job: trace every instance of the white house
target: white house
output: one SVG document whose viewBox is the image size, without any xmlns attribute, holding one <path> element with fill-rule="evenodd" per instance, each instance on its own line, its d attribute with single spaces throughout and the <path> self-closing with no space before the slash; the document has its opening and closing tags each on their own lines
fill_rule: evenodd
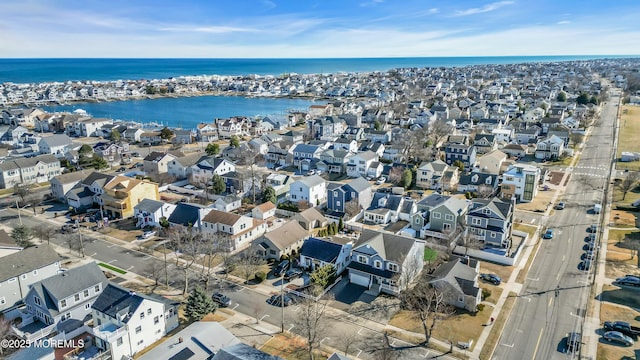
<svg viewBox="0 0 640 360">
<path fill-rule="evenodd" d="M 58 157 L 63 156 L 69 149 L 73 141 L 66 135 L 62 134 L 56 134 L 47 137 L 43 137 L 38 144 L 39 150 L 41 154 L 52 154 Z"/>
<path fill-rule="evenodd" d="M 173 204 L 146 198 L 134 206 L 134 216 L 137 220 L 136 227 L 140 228 L 149 227 L 160 227 L 160 220 L 163 218 L 168 219 L 175 209 L 177 205 Z"/>
<path fill-rule="evenodd" d="M 19 158 L 11 160 L 7 160 L 0 164 L 0 188 L 10 188 L 17 184 L 26 185 L 45 182 L 56 176 L 61 174 L 60 161 L 52 155 L 48 154 L 29 158 Z"/>
<path fill-rule="evenodd" d="M 275 216 L 276 210 L 277 208 L 275 204 L 270 201 L 264 203 L 257 206 L 252 209 L 252 217 L 257 219 L 264 220 Z"/>
<path fill-rule="evenodd" d="M 209 236 L 218 240 L 227 240 L 228 249 L 234 251 L 248 247 L 252 241 L 266 232 L 267 226 L 266 222 L 248 216 L 235 214 L 217 210 L 211 210 L 202 220 L 202 224 L 201 231 L 205 236 Z"/>
<path fill-rule="evenodd" d="M 555 135 L 551 135 L 551 136 L 537 143 L 535 154 L 535 159 L 556 159 L 560 158 L 564 151 L 564 141 L 559 137 Z"/>
<path fill-rule="evenodd" d="M 300 264 L 305 268 L 312 271 L 324 266 L 329 265 L 334 267 L 337 275 L 341 274 L 345 269 L 351 258 L 351 251 L 353 239 L 349 238 L 334 237 L 330 239 L 323 239 L 312 237 L 305 240 L 300 251 Z"/>
<path fill-rule="evenodd" d="M 349 158 L 349 161 L 347 165 L 347 175 L 350 177 L 361 177 L 359 176 L 367 177 L 368 170 L 374 162 L 378 162 L 379 158 L 378 154 L 372 151 L 368 150 L 363 152 L 358 153 Z"/>
<path fill-rule="evenodd" d="M 311 206 L 315 206 L 324 203 L 326 199 L 326 183 L 324 179 L 316 174 L 308 177 L 302 178 L 290 184 L 289 200 L 295 203 L 302 201 L 310 202 Z"/>
<path fill-rule="evenodd" d="M 214 174 L 221 175 L 237 170 L 235 164 L 225 159 L 210 157 L 205 157 L 198 161 L 195 165 L 191 166 L 192 180 L 192 184 L 208 184 L 212 179 Z"/>
<path fill-rule="evenodd" d="M 142 295 L 109 283 L 93 304 L 92 311 L 94 326 L 93 331 L 97 347 L 102 350 L 110 352 L 111 359 L 122 359 L 129 358 L 155 342 L 179 325 L 178 318 L 178 303 L 162 298 Z"/>
<path fill-rule="evenodd" d="M 502 176 L 501 194 L 503 199 L 510 199 L 514 196 L 517 202 L 530 202 L 534 200 L 538 190 L 538 186 L 541 175 L 541 171 L 538 167 L 526 164 L 517 164 L 517 163 L 510 166 L 506 172 Z"/>
</svg>

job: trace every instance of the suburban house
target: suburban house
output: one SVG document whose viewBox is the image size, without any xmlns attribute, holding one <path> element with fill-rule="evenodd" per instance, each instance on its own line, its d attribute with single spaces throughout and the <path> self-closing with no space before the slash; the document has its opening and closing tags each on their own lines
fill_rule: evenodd
<svg viewBox="0 0 640 360">
<path fill-rule="evenodd" d="M 119 164 L 129 157 L 129 144 L 125 142 L 121 142 L 107 143 L 102 142 L 95 145 L 93 149 L 96 155 L 106 160 L 107 162 Z"/>
<path fill-rule="evenodd" d="M 65 194 L 65 197 L 67 204 L 75 209 L 84 209 L 90 207 L 95 203 L 99 204 L 103 204 L 101 196 L 104 191 L 104 186 L 112 180 L 115 176 L 113 175 L 105 174 L 94 171 L 81 181 L 77 183 L 74 187 Z"/>
<path fill-rule="evenodd" d="M 477 307 L 481 302 L 482 292 L 478 283 L 479 263 L 476 259 L 466 258 L 461 258 L 453 256 L 449 261 L 440 265 L 433 273 L 429 275 L 429 284 L 443 293 L 448 304 L 474 313 L 478 310 Z"/>
<path fill-rule="evenodd" d="M 65 194 L 75 186 L 81 181 L 85 179 L 90 173 L 83 171 L 77 171 L 75 172 L 71 172 L 64 174 L 59 175 L 54 177 L 50 180 L 51 192 L 53 199 L 61 200 L 65 200 Z"/>
<path fill-rule="evenodd" d="M 465 144 L 455 143 L 449 143 L 445 148 L 445 162 L 449 165 L 453 165 L 455 161 L 460 161 L 464 166 L 464 170 L 470 171 L 475 165 L 476 161 L 476 150 L 474 146 Z"/>
<path fill-rule="evenodd" d="M 239 196 L 232 194 L 227 195 L 218 195 L 212 206 L 215 209 L 221 211 L 230 212 L 240 208 L 242 206 L 241 202 L 242 200 Z"/>
<path fill-rule="evenodd" d="M 286 174 L 274 173 L 269 174 L 266 178 L 266 186 L 272 187 L 275 191 L 278 203 L 284 201 L 288 195 L 290 188 L 290 184 L 294 182 L 294 178 Z"/>
<path fill-rule="evenodd" d="M 104 192 L 100 195 L 106 215 L 116 218 L 127 218 L 134 216 L 134 207 L 145 199 L 159 200 L 158 184 L 144 180 L 140 180 L 124 176 L 119 175 L 110 180 L 104 187 Z"/>
<path fill-rule="evenodd" d="M 500 150 L 504 153 L 511 157 L 520 158 L 524 158 L 527 154 L 527 146 L 525 145 L 519 144 L 515 144 L 511 143 L 506 145 L 502 148 Z"/>
<path fill-rule="evenodd" d="M 213 356 L 210 360 L 283 360 L 281 357 L 273 355 L 268 354 L 249 345 L 243 343 L 239 343 L 231 346 L 224 347 Z"/>
<path fill-rule="evenodd" d="M 499 150 L 493 150 L 489 152 L 484 154 L 477 159 L 476 169 L 473 170 L 491 174 L 498 175 L 502 172 L 503 168 L 503 164 L 507 159 L 507 155 L 503 152 Z"/>
<path fill-rule="evenodd" d="M 367 209 L 371 204 L 372 196 L 372 187 L 370 183 L 361 177 L 359 177 L 346 183 L 330 183 L 327 188 L 327 208 L 332 214 L 330 215 L 337 217 L 343 217 L 347 212 L 347 204 L 352 201 L 358 206 L 357 213 L 359 213 L 361 209 Z M 352 216 L 357 214 L 351 214 Z"/>
<path fill-rule="evenodd" d="M 208 184 L 212 179 L 214 174 L 217 175 L 223 175 L 230 172 L 236 171 L 236 167 L 235 164 L 225 159 L 205 156 L 200 159 L 195 165 L 191 166 L 191 184 Z"/>
<path fill-rule="evenodd" d="M 460 176 L 457 191 L 464 192 L 473 192 L 477 193 L 481 192 L 485 194 L 496 194 L 499 184 L 499 175 L 495 174 L 480 172 L 473 172 L 469 173 L 466 173 Z"/>
<path fill-rule="evenodd" d="M 328 225 L 328 221 L 326 217 L 315 207 L 311 207 L 293 216 L 292 219 L 297 221 L 304 229 L 310 232 L 317 228 L 323 228 Z"/>
<path fill-rule="evenodd" d="M 172 139 L 172 143 L 175 144 L 191 144 L 195 141 L 197 133 L 191 130 L 176 129 L 176 130 L 172 131 L 174 132 L 174 136 Z"/>
<path fill-rule="evenodd" d="M 148 175 L 156 175 L 166 173 L 168 172 L 168 167 L 170 162 L 176 159 L 176 156 L 168 153 L 158 152 L 155 151 L 148 154 L 143 160 L 143 171 Z"/>
<path fill-rule="evenodd" d="M 276 168 L 283 166 L 288 166 L 292 164 L 293 159 L 293 155 L 289 153 L 287 149 L 283 147 L 278 143 L 274 143 L 269 145 L 269 149 L 266 155 L 265 154 L 266 166 L 271 169 Z"/>
<path fill-rule="evenodd" d="M 72 140 L 66 135 L 62 134 L 55 134 L 47 137 L 43 137 L 41 141 L 38 144 L 39 150 L 41 154 L 51 154 L 57 157 L 63 156 L 70 148 L 72 144 Z"/>
<path fill-rule="evenodd" d="M 341 174 L 345 173 L 347 164 L 352 153 L 346 150 L 342 149 L 328 149 L 323 151 L 320 155 L 320 160 L 316 164 L 317 169 L 324 172 L 331 173 Z"/>
<path fill-rule="evenodd" d="M 228 139 L 234 136 L 239 137 L 243 135 L 243 131 L 244 129 L 248 130 L 248 122 L 246 118 L 240 117 L 232 117 L 234 118 L 219 119 L 215 119 L 215 122 L 218 128 L 218 132 L 220 137 L 224 139 Z"/>
<path fill-rule="evenodd" d="M 96 263 L 93 262 L 61 272 L 32 284 L 25 298 L 26 310 L 43 324 L 48 325 L 58 324 L 69 319 L 74 319 L 84 321 L 91 313 L 91 306 L 109 282 Z"/>
<path fill-rule="evenodd" d="M 12 254 L 4 256 L 0 262 L 0 287 L 2 290 L 0 296 L 0 311 L 4 312 L 21 304 L 24 298 L 27 294 L 31 285 L 37 282 L 57 274 L 61 270 L 60 262 L 62 258 L 52 247 L 44 244 L 36 246 L 29 247 Z"/>
<path fill-rule="evenodd" d="M 441 189 L 447 191 L 451 191 L 457 184 L 459 176 L 459 169 L 456 167 L 447 165 L 446 163 L 441 160 L 436 160 L 434 161 L 422 164 L 416 171 L 416 186 L 423 189 L 429 189 L 434 190 Z"/>
<path fill-rule="evenodd" d="M 271 259 L 280 260 L 283 255 L 290 255 L 295 251 L 297 252 L 302 246 L 304 241 L 309 237 L 309 233 L 295 220 L 290 220 L 279 227 L 264 234 L 252 244 L 256 253 L 262 256 L 266 259 Z"/>
<path fill-rule="evenodd" d="M 77 120 L 69 122 L 66 125 L 65 131 L 69 136 L 78 137 L 85 137 L 96 136 L 102 127 L 106 125 L 113 124 L 113 120 L 104 118 L 96 118 L 85 117 L 79 118 Z"/>
<path fill-rule="evenodd" d="M 196 152 L 196 153 L 183 156 L 175 158 L 167 164 L 167 174 L 177 179 L 186 179 L 190 177 L 192 172 L 192 168 L 202 157 L 201 153 Z"/>
<path fill-rule="evenodd" d="M 375 163 L 379 166 L 379 155 L 372 151 L 368 150 L 366 151 L 357 153 L 350 157 L 347 166 L 347 175 L 350 177 L 361 177 L 359 176 L 368 177 L 369 168 Z M 377 165 L 375 170 L 377 171 Z"/>
<path fill-rule="evenodd" d="M 514 212 L 514 202 L 505 202 L 495 197 L 491 199 L 473 199 L 469 207 L 466 220 L 468 234 L 472 236 L 477 240 L 494 247 L 503 248 L 509 248 L 511 241 L 512 227 Z"/>
<path fill-rule="evenodd" d="M 407 288 L 423 269 L 425 242 L 410 238 L 372 230 L 364 229 L 359 238 L 355 241 L 351 253 L 351 260 L 347 266 L 349 274 L 349 282 L 367 288 L 370 293 L 377 295 L 382 292 L 394 295 L 398 295 L 402 289 Z"/>
<path fill-rule="evenodd" d="M 497 148 L 497 143 L 494 134 L 489 134 L 480 133 L 476 134 L 473 140 L 473 144 L 476 149 L 477 155 L 485 154 Z"/>
<path fill-rule="evenodd" d="M 344 150 L 351 153 L 356 153 L 358 150 L 358 143 L 356 140 L 352 139 L 342 138 L 337 138 L 333 143 L 333 149 L 338 150 Z"/>
<path fill-rule="evenodd" d="M 206 214 L 202 220 L 202 226 L 200 229 L 205 236 L 211 236 L 212 238 L 221 237 L 227 240 L 226 243 L 229 247 L 229 250 L 233 251 L 247 247 L 255 239 L 261 236 L 267 230 L 267 226 L 266 222 L 248 216 L 235 214 L 213 209 Z"/>
<path fill-rule="evenodd" d="M 554 159 L 558 159 L 563 155 L 565 145 L 564 140 L 555 135 L 551 135 L 551 136 L 545 139 L 538 142 L 536 147 L 535 156 L 536 159 L 543 159 L 547 160 Z"/>
<path fill-rule="evenodd" d="M 351 259 L 351 251 L 353 239 L 334 236 L 326 239 L 312 237 L 305 240 L 299 253 L 300 259 L 300 264 L 309 271 L 313 271 L 323 266 L 330 265 L 334 267 L 338 276 L 345 270 L 347 265 Z"/>
<path fill-rule="evenodd" d="M 251 216 L 256 219 L 265 220 L 275 216 L 277 208 L 275 204 L 270 201 L 265 202 L 265 203 L 258 205 L 253 208 L 251 212 Z"/>
<path fill-rule="evenodd" d="M 535 166 L 524 164 L 512 164 L 502 176 L 501 197 L 505 200 L 509 201 L 513 198 L 515 198 L 516 202 L 530 202 L 534 200 L 538 190 L 538 186 L 541 176 L 541 169 Z"/>
<path fill-rule="evenodd" d="M 202 226 L 202 220 L 208 212 L 209 212 L 213 209 L 202 205 L 191 203 L 181 203 L 176 204 L 176 207 L 171 214 L 168 219 L 171 225 L 179 225 L 187 227 L 192 227 L 198 229 Z"/>
<path fill-rule="evenodd" d="M 217 141 L 219 139 L 217 125 L 214 123 L 201 123 L 197 125 L 197 136 L 198 140 L 208 143 Z"/>
<path fill-rule="evenodd" d="M 149 199 L 144 199 L 134 206 L 134 216 L 137 220 L 136 227 L 140 228 L 151 227 L 161 227 L 160 222 L 162 218 L 168 219 L 175 209 L 177 205 L 157 200 Z"/>
<path fill-rule="evenodd" d="M 178 318 L 178 303 L 159 297 L 153 297 L 136 293 L 113 284 L 109 283 L 91 306 L 94 325 L 93 332 L 96 342 L 96 346 L 100 349 L 110 353 L 111 359 L 131 358 L 137 353 L 161 338 L 179 325 Z"/>
<path fill-rule="evenodd" d="M 435 193 L 424 198 L 417 203 L 418 211 L 413 215 L 411 223 L 411 228 L 415 230 L 418 237 L 423 238 L 430 236 L 443 238 L 457 233 L 462 227 L 466 219 L 466 215 L 470 201 L 457 197 L 444 195 Z"/>
<path fill-rule="evenodd" d="M 312 145 L 301 143 L 295 145 L 292 150 L 293 158 L 293 165 L 300 170 L 304 171 L 312 169 L 312 164 L 315 164 L 320 157 L 320 155 L 324 149 L 320 146 L 316 145 Z"/>
<path fill-rule="evenodd" d="M 306 201 L 312 206 L 316 206 L 325 202 L 327 194 L 325 179 L 317 175 L 311 175 L 313 176 L 304 177 L 295 181 L 290 185 L 289 200 L 295 203 Z"/>
<path fill-rule="evenodd" d="M 397 222 L 398 220 L 411 221 L 412 216 L 418 210 L 413 199 L 403 197 L 402 195 L 391 194 L 387 193 L 375 192 L 370 206 L 364 210 L 364 220 L 376 224 L 387 224 L 391 222 Z"/>
<path fill-rule="evenodd" d="M 46 182 L 52 178 L 61 174 L 60 161 L 54 156 L 49 154 L 28 158 L 18 158 L 10 160 L 6 160 L 0 164 L 0 188 L 4 189 L 13 187 L 15 185 L 27 185 Z"/>
<path fill-rule="evenodd" d="M 144 132 L 140 134 L 140 140 L 143 144 L 156 145 L 161 144 L 163 141 L 160 131 L 144 131 Z"/>
</svg>

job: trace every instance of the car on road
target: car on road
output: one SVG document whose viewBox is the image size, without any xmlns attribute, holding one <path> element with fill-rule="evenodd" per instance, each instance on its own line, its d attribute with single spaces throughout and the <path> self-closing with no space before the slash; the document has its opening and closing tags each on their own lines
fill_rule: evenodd
<svg viewBox="0 0 640 360">
<path fill-rule="evenodd" d="M 140 154 L 138 152 L 134 152 L 130 155 L 133 157 L 140 157 Z"/>
<path fill-rule="evenodd" d="M 619 278 L 616 279 L 616 283 L 620 285 L 625 285 L 637 287 L 640 287 L 640 277 L 635 276 L 631 275 L 626 275 L 626 276 Z"/>
<path fill-rule="evenodd" d="M 564 202 L 560 202 L 556 205 L 555 209 L 559 210 L 563 210 L 565 208 L 565 204 Z"/>
<path fill-rule="evenodd" d="M 581 256 L 581 260 L 591 260 L 593 259 L 595 255 L 593 251 L 585 251 Z"/>
<path fill-rule="evenodd" d="M 596 233 L 598 229 L 598 225 L 597 224 L 593 224 L 586 230 L 590 233 Z"/>
<path fill-rule="evenodd" d="M 64 233 L 73 233 L 78 232 L 78 226 L 67 224 L 66 224 L 61 227 L 61 232 Z"/>
<path fill-rule="evenodd" d="M 567 334 L 567 343 L 566 352 L 571 353 L 575 353 L 579 351 L 581 343 L 581 333 L 573 332 Z"/>
<path fill-rule="evenodd" d="M 284 275 L 286 271 L 290 268 L 290 261 L 288 260 L 284 260 L 278 264 L 273 270 L 273 273 L 275 277 L 279 277 Z"/>
<path fill-rule="evenodd" d="M 580 262 L 578 266 L 578 269 L 581 270 L 586 271 L 590 270 L 591 264 L 591 260 L 585 260 L 581 262 Z"/>
<path fill-rule="evenodd" d="M 147 239 L 152 237 L 156 235 L 156 231 L 145 231 L 144 233 L 140 235 L 140 238 L 143 239 Z"/>
<path fill-rule="evenodd" d="M 214 293 L 212 296 L 212 300 L 216 303 L 221 307 L 229 307 L 231 304 L 231 299 L 224 295 L 225 294 L 218 293 Z"/>
<path fill-rule="evenodd" d="M 285 306 L 284 307 L 292 305 L 294 302 L 292 298 L 290 296 L 277 294 L 278 295 L 273 295 L 267 299 L 267 303 L 274 306 L 281 307 Z"/>
<path fill-rule="evenodd" d="M 626 335 L 625 335 L 618 331 L 608 331 L 603 334 L 603 339 L 609 342 L 620 344 L 626 346 L 632 346 L 634 343 L 633 339 Z"/>
<path fill-rule="evenodd" d="M 117 169 L 117 172 L 123 172 L 127 170 L 125 167 L 121 167 Z"/>
<path fill-rule="evenodd" d="M 298 269 L 290 268 L 292 269 L 287 270 L 285 274 L 284 275 L 284 280 L 286 281 L 290 281 L 301 276 L 302 276 L 302 271 Z"/>
<path fill-rule="evenodd" d="M 547 229 L 543 236 L 544 239 L 552 239 L 554 234 L 553 231 L 553 229 Z"/>
<path fill-rule="evenodd" d="M 595 248 L 595 243 L 591 242 L 588 242 L 583 246 L 583 250 L 588 251 L 593 251 Z"/>
<path fill-rule="evenodd" d="M 499 285 L 501 283 L 501 279 L 498 275 L 492 274 L 482 273 L 484 274 L 480 274 L 480 278 L 485 281 L 492 283 L 495 285 Z"/>
<path fill-rule="evenodd" d="M 585 242 L 592 242 L 596 240 L 596 238 L 597 234 L 593 233 L 590 233 L 589 235 L 585 237 Z"/>
</svg>

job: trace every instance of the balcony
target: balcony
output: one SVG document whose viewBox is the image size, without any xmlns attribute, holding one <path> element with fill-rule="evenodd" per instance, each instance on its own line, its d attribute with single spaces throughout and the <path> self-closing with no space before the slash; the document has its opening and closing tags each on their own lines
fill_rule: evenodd
<svg viewBox="0 0 640 360">
<path fill-rule="evenodd" d="M 106 342 L 111 343 L 121 336 L 125 335 L 128 332 L 124 326 L 120 327 L 112 323 L 108 323 L 101 326 L 93 328 L 93 335 L 101 339 Z"/>
</svg>

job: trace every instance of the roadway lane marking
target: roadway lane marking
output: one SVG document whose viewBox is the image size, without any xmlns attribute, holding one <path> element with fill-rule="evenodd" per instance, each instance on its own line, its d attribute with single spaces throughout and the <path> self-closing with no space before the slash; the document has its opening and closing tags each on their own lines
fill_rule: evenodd
<svg viewBox="0 0 640 360">
<path fill-rule="evenodd" d="M 232 309 L 233 310 L 235 310 L 239 305 L 240 304 L 236 304 Z"/>
<path fill-rule="evenodd" d="M 565 259 L 565 255 L 563 255 L 562 260 L 563 262 Z"/>
<path fill-rule="evenodd" d="M 321 346 L 322 344 L 322 342 L 326 340 L 330 339 L 330 337 L 326 337 L 322 339 L 319 343 Z"/>
<path fill-rule="evenodd" d="M 239 291 L 238 289 L 237 292 L 241 292 L 241 291 L 245 290 L 245 287 L 240 287 Z"/>
<path fill-rule="evenodd" d="M 92 257 L 98 254 L 94 252 L 93 254 L 89 255 L 89 257 Z"/>
<path fill-rule="evenodd" d="M 355 348 L 359 351 L 358 352 L 356 356 L 356 358 L 357 360 L 362 352 L 362 350 L 358 348 Z M 428 352 L 427 353 L 428 355 Z"/>
<path fill-rule="evenodd" d="M 268 314 L 266 314 L 260 318 L 259 321 L 262 321 L 264 318 L 269 317 L 271 316 Z"/>
<path fill-rule="evenodd" d="M 571 312 L 570 311 L 570 315 L 578 318 L 582 318 L 578 315 L 574 314 Z"/>
<path fill-rule="evenodd" d="M 536 344 L 534 352 L 532 358 L 532 360 L 535 360 L 536 356 L 539 346 L 543 332 L 544 328 L 541 328 Z"/>
<path fill-rule="evenodd" d="M 134 268 L 136 266 L 130 266 L 130 267 L 126 269 L 128 271 Z"/>
<path fill-rule="evenodd" d="M 300 308 L 302 307 L 298 306 L 296 308 L 295 307 L 293 311 L 296 312 L 299 310 L 300 310 Z"/>
<path fill-rule="evenodd" d="M 430 352 L 428 350 L 424 355 L 420 355 L 424 358 L 427 358 L 429 356 Z"/>
<path fill-rule="evenodd" d="M 553 301 L 553 298 L 549 298 L 548 308 L 549 307 L 550 307 Z"/>
<path fill-rule="evenodd" d="M 288 328 L 287 332 L 291 332 L 291 331 L 294 327 L 295 325 L 294 324 L 290 324 L 289 328 Z"/>
<path fill-rule="evenodd" d="M 114 260 L 112 260 L 107 263 L 110 264 L 119 260 L 116 259 Z"/>
<path fill-rule="evenodd" d="M 532 219 L 530 222 L 532 225 L 535 221 L 535 219 Z"/>
<path fill-rule="evenodd" d="M 515 344 L 514 343 L 510 345 L 506 344 L 501 344 L 501 346 L 510 347 L 508 348 L 513 348 Z"/>
<path fill-rule="evenodd" d="M 537 278 L 526 278 L 526 280 L 533 281 L 539 281 L 539 277 Z"/>
<path fill-rule="evenodd" d="M 389 344 L 392 346 L 394 346 L 396 341 L 396 339 L 393 339 L 391 343 Z"/>
<path fill-rule="evenodd" d="M 360 332 L 363 330 L 362 326 L 357 332 L 359 335 L 364 335 Z"/>
<path fill-rule="evenodd" d="M 559 279 L 562 274 L 559 272 L 556 277 L 557 280 L 559 280 Z"/>
<path fill-rule="evenodd" d="M 531 300 L 531 298 L 526 296 L 521 296 L 521 298 L 526 299 L 529 303 Z"/>
</svg>

